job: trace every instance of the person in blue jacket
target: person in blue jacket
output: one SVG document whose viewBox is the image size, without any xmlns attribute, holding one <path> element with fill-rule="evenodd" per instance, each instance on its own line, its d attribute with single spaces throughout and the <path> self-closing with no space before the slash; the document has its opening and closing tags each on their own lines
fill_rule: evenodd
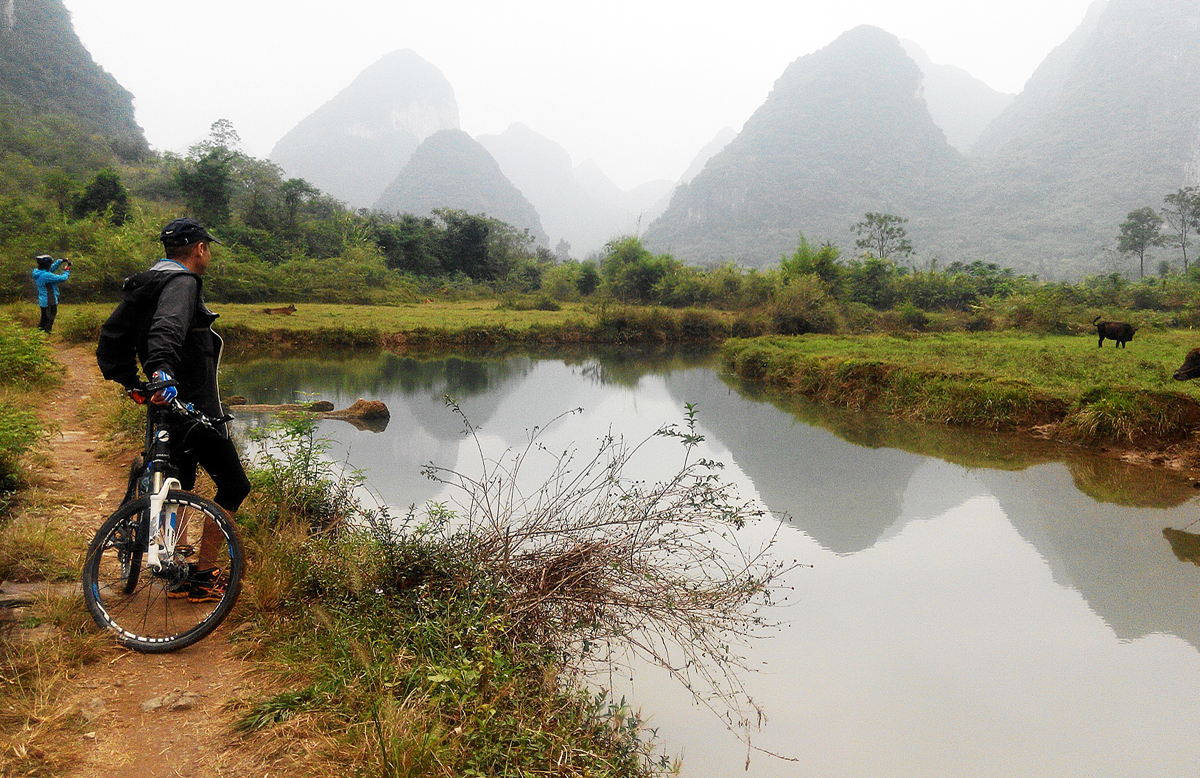
<svg viewBox="0 0 1200 778">
<path fill-rule="evenodd" d="M 31 272 L 37 289 L 39 306 L 41 307 L 41 316 L 39 328 L 48 334 L 51 332 L 57 313 L 58 297 L 58 285 L 68 280 L 72 264 L 66 259 L 54 260 L 50 255 L 38 255 L 36 259 L 36 268 Z M 56 272 L 62 267 L 63 273 Z"/>
</svg>

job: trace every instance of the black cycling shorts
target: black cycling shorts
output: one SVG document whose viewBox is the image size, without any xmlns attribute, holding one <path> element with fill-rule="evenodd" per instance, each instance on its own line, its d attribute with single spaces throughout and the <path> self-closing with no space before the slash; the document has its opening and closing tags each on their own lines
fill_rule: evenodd
<svg viewBox="0 0 1200 778">
<path fill-rule="evenodd" d="M 203 467 L 218 488 L 213 501 L 231 513 L 235 512 L 250 491 L 250 484 L 233 441 L 202 427 L 194 426 L 190 428 L 182 427 L 172 430 L 171 463 L 177 470 L 181 487 L 185 490 L 191 490 L 195 484 L 197 466 Z"/>
</svg>

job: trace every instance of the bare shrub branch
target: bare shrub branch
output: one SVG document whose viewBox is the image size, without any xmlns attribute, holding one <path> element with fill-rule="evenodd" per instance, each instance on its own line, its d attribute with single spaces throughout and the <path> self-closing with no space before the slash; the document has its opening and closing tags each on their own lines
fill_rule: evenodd
<svg viewBox="0 0 1200 778">
<path fill-rule="evenodd" d="M 532 429 L 525 447 L 488 458 L 477 431 L 453 399 L 446 396 L 447 406 L 463 420 L 464 434 L 474 440 L 480 472 L 473 474 L 429 464 L 423 472 L 450 488 L 457 531 L 467 538 L 463 546 L 471 564 L 501 580 L 511 639 L 552 647 L 576 670 L 593 661 L 613 661 L 615 653 L 628 652 L 670 671 L 696 698 L 745 734 L 761 714 L 738 679 L 745 667 L 737 650 L 762 624 L 757 608 L 770 600 L 771 584 L 786 568 L 767 554 L 774 537 L 755 548 L 741 544 L 737 531 L 765 514 L 760 506 L 740 499 L 734 486 L 720 479 L 720 463 L 697 458 L 696 408 L 688 404 L 686 428 L 665 427 L 635 445 L 608 433 L 588 455 L 575 448 L 553 453 L 542 442 L 546 427 Z M 673 476 L 651 483 L 630 477 L 635 456 L 654 438 L 677 438 L 682 445 L 682 463 Z M 540 468 L 532 487 L 525 471 Z"/>
</svg>

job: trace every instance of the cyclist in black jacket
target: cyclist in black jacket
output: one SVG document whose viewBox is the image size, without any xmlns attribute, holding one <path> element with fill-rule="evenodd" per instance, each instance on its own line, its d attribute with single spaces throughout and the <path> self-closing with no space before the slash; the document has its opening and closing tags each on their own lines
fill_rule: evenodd
<svg viewBox="0 0 1200 778">
<path fill-rule="evenodd" d="M 136 320 L 136 353 L 145 374 L 154 382 L 173 381 L 177 384 L 158 390 L 148 400 L 161 406 L 176 396 L 210 416 L 222 416 L 216 372 L 223 342 L 211 326 L 217 317 L 203 302 L 202 278 L 211 261 L 210 243 L 218 242 L 201 223 L 188 217 L 171 221 L 160 234 L 166 256 L 148 270 L 126 280 L 127 293 L 132 284 L 145 292 L 136 303 L 142 310 L 134 312 L 115 310 L 110 323 L 124 315 Z M 231 514 L 236 511 L 251 488 L 228 430 L 213 431 L 185 423 L 172 433 L 171 464 L 176 467 L 182 488 L 189 491 L 194 486 L 197 465 L 203 467 L 218 487 L 214 501 Z M 96 354 L 104 377 L 118 381 L 132 391 L 140 384 L 137 368 L 130 355 L 114 344 L 107 321 Z M 196 588 L 208 579 L 217 580 L 210 554 L 216 549 L 215 526 L 206 526 L 197 561 Z M 134 305 L 127 299 L 120 306 Z"/>
</svg>

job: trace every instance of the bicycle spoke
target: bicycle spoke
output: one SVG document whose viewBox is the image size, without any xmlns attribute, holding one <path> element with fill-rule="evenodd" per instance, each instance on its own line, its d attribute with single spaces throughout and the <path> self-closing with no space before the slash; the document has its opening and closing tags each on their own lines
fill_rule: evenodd
<svg viewBox="0 0 1200 778">
<path fill-rule="evenodd" d="M 141 560 L 134 578 L 130 560 L 141 545 L 129 527 L 136 526 L 144 499 L 109 518 L 92 544 L 84 573 L 85 600 L 97 623 L 116 632 L 123 643 L 141 651 L 165 651 L 188 645 L 211 631 L 230 611 L 240 589 L 241 552 L 236 533 L 220 509 L 209 501 L 184 492 L 173 492 L 169 495 L 165 513 L 174 510 L 176 517 L 175 531 L 158 533 L 165 546 L 160 569 L 152 568 L 149 557 Z M 217 587 L 212 595 L 196 588 L 197 561 L 205 524 L 211 522 L 216 529 L 217 549 L 206 552 L 221 569 L 224 587 Z"/>
</svg>

